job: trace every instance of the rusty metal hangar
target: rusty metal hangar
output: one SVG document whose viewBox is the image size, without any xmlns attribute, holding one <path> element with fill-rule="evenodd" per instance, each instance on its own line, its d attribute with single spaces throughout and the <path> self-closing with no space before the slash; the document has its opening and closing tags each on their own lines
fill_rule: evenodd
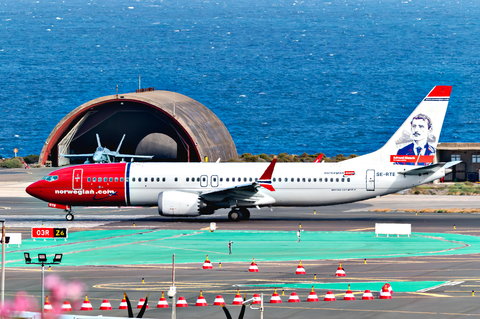
<svg viewBox="0 0 480 319">
<path fill-rule="evenodd" d="M 83 163 L 86 159 L 69 159 L 59 156 L 63 154 L 80 154 L 93 153 L 97 147 L 96 133 L 100 136 L 101 144 L 111 150 L 116 150 L 124 133 L 126 136 L 120 150 L 121 154 L 150 155 L 155 155 L 150 161 L 161 162 L 200 162 L 209 160 L 228 160 L 237 157 L 236 147 L 226 127 L 213 112 L 200 103 L 184 95 L 168 91 L 156 91 L 152 88 L 138 90 L 134 93 L 120 94 L 97 98 L 78 107 L 65 116 L 55 127 L 50 134 L 43 147 L 39 160 L 42 165 L 49 164 L 53 166 L 59 166 L 77 163 Z"/>
</svg>

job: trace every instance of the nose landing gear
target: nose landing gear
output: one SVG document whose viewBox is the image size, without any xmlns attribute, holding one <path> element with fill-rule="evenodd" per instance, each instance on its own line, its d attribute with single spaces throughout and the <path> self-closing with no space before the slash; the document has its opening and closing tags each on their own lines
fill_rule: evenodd
<svg viewBox="0 0 480 319">
<path fill-rule="evenodd" d="M 70 209 L 65 209 L 65 212 L 67 212 L 66 216 L 66 220 L 68 221 L 72 221 L 74 220 L 74 216 L 72 211 L 70 207 L 68 208 Z"/>
</svg>

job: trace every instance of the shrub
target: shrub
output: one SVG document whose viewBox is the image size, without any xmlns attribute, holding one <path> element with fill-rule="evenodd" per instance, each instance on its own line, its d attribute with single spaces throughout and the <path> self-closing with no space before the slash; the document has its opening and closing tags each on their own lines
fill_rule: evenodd
<svg viewBox="0 0 480 319">
<path fill-rule="evenodd" d="M 271 162 L 273 157 L 271 157 L 264 153 L 263 153 L 259 155 L 258 156 L 258 157 L 268 162 Z"/>
<path fill-rule="evenodd" d="M 34 154 L 31 154 L 29 155 L 25 157 L 24 156 L 24 160 L 25 162 L 30 164 L 38 162 L 39 156 Z"/>
<path fill-rule="evenodd" d="M 13 159 L 9 159 L 5 160 L 2 164 L 2 167 L 9 168 L 22 168 L 23 166 L 23 165 L 19 158 L 11 158 Z"/>
</svg>

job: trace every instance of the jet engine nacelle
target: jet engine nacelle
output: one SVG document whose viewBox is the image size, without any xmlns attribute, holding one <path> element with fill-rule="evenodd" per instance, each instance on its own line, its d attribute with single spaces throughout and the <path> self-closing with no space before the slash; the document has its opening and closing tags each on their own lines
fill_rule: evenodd
<svg viewBox="0 0 480 319">
<path fill-rule="evenodd" d="M 158 194 L 158 206 L 159 214 L 163 216 L 200 216 L 200 211 L 205 205 L 202 201 L 197 194 L 180 191 L 165 191 Z"/>
</svg>

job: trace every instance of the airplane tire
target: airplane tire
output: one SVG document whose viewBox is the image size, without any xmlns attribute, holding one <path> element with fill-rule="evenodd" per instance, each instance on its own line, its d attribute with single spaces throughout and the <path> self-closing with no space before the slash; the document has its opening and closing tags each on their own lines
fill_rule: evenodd
<svg viewBox="0 0 480 319">
<path fill-rule="evenodd" d="M 74 215 L 69 213 L 69 214 L 66 215 L 66 220 L 69 221 L 73 221 L 74 219 Z"/>
<path fill-rule="evenodd" d="M 243 219 L 244 220 L 248 220 L 250 217 L 250 213 L 248 209 L 246 208 L 241 208 L 240 210 L 243 216 L 242 220 Z"/>
<path fill-rule="evenodd" d="M 228 215 L 229 220 L 234 221 L 241 221 L 239 220 L 243 219 L 243 215 L 241 211 L 239 210 L 231 210 Z"/>
</svg>

